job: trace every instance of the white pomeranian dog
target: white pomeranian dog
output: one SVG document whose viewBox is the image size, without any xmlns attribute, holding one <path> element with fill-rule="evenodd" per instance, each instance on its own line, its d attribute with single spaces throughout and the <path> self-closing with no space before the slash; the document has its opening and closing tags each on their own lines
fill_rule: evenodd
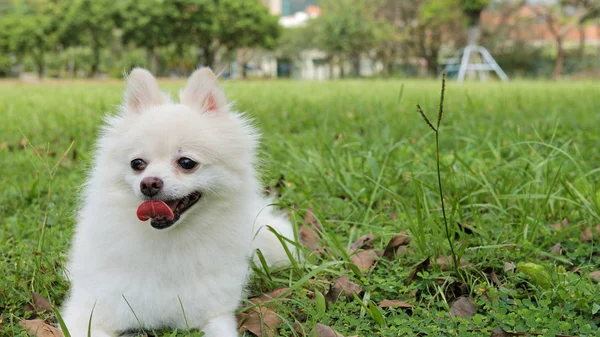
<svg viewBox="0 0 600 337">
<path fill-rule="evenodd" d="M 206 337 L 238 337 L 235 312 L 242 298 L 243 290 L 249 271 L 249 260 L 254 249 L 259 248 L 270 265 L 290 262 L 279 240 L 265 225 L 271 226 L 283 236 L 292 239 L 293 231 L 288 220 L 271 208 L 263 195 L 256 171 L 258 134 L 246 118 L 231 110 L 213 72 L 207 68 L 194 71 L 180 95 L 180 103 L 175 103 L 159 89 L 156 79 L 146 70 L 134 68 L 127 80 L 124 102 L 118 115 L 108 118 L 99 138 L 90 176 L 84 188 L 83 199 L 67 271 L 71 284 L 71 289 L 62 311 L 62 317 L 72 337 L 86 337 L 90 328 L 92 337 L 114 337 L 123 332 L 139 329 L 186 328 L 202 330 Z"/>
</svg>

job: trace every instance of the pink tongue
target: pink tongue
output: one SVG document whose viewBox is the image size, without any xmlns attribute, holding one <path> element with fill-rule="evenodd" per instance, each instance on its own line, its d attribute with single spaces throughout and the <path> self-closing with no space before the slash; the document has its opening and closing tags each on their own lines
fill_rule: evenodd
<svg viewBox="0 0 600 337">
<path fill-rule="evenodd" d="M 158 218 L 156 217 L 164 218 L 167 220 L 174 220 L 174 214 L 172 210 L 165 202 L 158 200 L 150 200 L 144 202 L 140 204 L 137 210 L 137 217 L 142 221 L 146 221 L 152 218 Z"/>
</svg>

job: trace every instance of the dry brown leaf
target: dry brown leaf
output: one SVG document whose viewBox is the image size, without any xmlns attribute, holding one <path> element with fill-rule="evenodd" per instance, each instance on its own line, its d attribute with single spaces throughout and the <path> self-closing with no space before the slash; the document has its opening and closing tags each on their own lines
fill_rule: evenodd
<svg viewBox="0 0 600 337">
<path fill-rule="evenodd" d="M 493 330 L 490 336 L 491 337 L 510 337 L 513 335 L 500 328 L 496 328 L 498 329 Z"/>
<path fill-rule="evenodd" d="M 397 214 L 394 212 L 393 211 L 390 215 L 390 217 L 392 221 L 396 221 L 398 218 Z"/>
<path fill-rule="evenodd" d="M 52 307 L 50 303 L 47 299 L 35 292 L 32 292 L 33 303 L 33 307 L 36 313 L 36 314 L 40 314 L 44 312 L 50 312 L 52 311 Z"/>
<path fill-rule="evenodd" d="M 304 223 L 312 228 L 318 228 L 320 227 L 318 222 L 314 214 L 314 211 L 310 208 L 306 210 L 306 214 L 304 218 Z"/>
<path fill-rule="evenodd" d="M 23 328 L 27 330 L 30 335 L 38 337 L 63 337 L 62 332 L 56 328 L 39 319 L 33 320 L 21 320 L 19 323 Z"/>
<path fill-rule="evenodd" d="M 408 303 L 401 300 L 383 300 L 377 305 L 382 308 L 397 307 L 401 308 L 412 309 L 413 307 L 412 305 Z"/>
<path fill-rule="evenodd" d="M 514 271 L 516 269 L 516 265 L 512 262 L 505 262 L 503 268 L 503 270 L 504 272 L 509 271 Z"/>
<path fill-rule="evenodd" d="M 238 321 L 240 325 L 239 332 L 249 331 L 259 337 L 265 336 L 270 337 L 277 335 L 277 327 L 283 320 L 275 313 L 273 309 L 260 305 L 251 309 L 247 312 L 243 313 L 238 316 Z"/>
<path fill-rule="evenodd" d="M 549 252 L 553 254 L 560 255 L 562 254 L 561 243 L 559 242 L 552 246 Z"/>
<path fill-rule="evenodd" d="M 306 225 L 302 225 L 298 230 L 300 243 L 312 251 L 320 251 L 320 238 L 314 230 L 309 229 Z"/>
<path fill-rule="evenodd" d="M 503 286 L 502 282 L 499 279 L 496 273 L 492 270 L 488 275 L 490 279 L 496 286 L 501 287 Z"/>
<path fill-rule="evenodd" d="M 471 298 L 466 296 L 462 296 L 452 303 L 450 310 L 451 314 L 455 316 L 460 317 L 470 318 L 474 315 L 476 311 L 476 307 Z"/>
<path fill-rule="evenodd" d="M 358 295 L 362 292 L 362 288 L 354 282 L 350 281 L 348 277 L 344 275 L 337 279 L 335 283 L 330 288 L 329 292 L 325 296 L 328 301 L 335 303 L 339 298 L 343 297 L 347 299 L 353 299 L 352 293 L 356 293 Z"/>
<path fill-rule="evenodd" d="M 370 269 L 378 258 L 378 256 L 376 252 L 372 250 L 366 250 L 355 254 L 350 257 L 352 263 L 358 267 L 360 271 L 366 271 Z"/>
<path fill-rule="evenodd" d="M 590 278 L 591 278 L 596 281 L 599 282 L 600 282 L 600 271 L 594 271 L 589 274 Z"/>
<path fill-rule="evenodd" d="M 436 263 L 440 268 L 441 269 L 445 271 L 448 271 L 453 269 L 452 258 L 450 257 L 443 256 L 436 259 Z M 467 261 L 463 258 L 461 258 L 458 264 L 462 267 L 467 265 Z"/>
<path fill-rule="evenodd" d="M 256 304 L 265 302 L 281 297 L 285 292 L 289 290 L 290 289 L 286 287 L 284 288 L 280 288 L 256 297 L 250 298 L 250 302 L 251 301 Z M 288 298 L 292 295 L 289 293 L 284 297 Z"/>
<path fill-rule="evenodd" d="M 593 229 L 590 227 L 586 227 L 585 230 L 584 228 L 580 234 L 580 238 L 581 242 L 588 242 L 592 240 L 593 239 L 597 239 L 600 234 L 600 225 L 597 226 L 596 225 Z"/>
<path fill-rule="evenodd" d="M 390 260 L 394 260 L 398 249 L 400 246 L 404 246 L 410 243 L 411 239 L 406 232 L 401 232 L 400 234 L 394 235 L 386 247 L 383 256 Z"/>
<path fill-rule="evenodd" d="M 423 271 L 429 268 L 430 264 L 430 257 L 427 257 L 427 258 L 415 266 L 411 271 L 405 283 L 406 285 L 410 284 L 417 275 L 418 273 Z"/>
<path fill-rule="evenodd" d="M 316 334 L 317 337 L 345 337 L 339 333 L 329 326 L 318 323 L 317 323 L 315 328 Z"/>
<path fill-rule="evenodd" d="M 358 238 L 351 246 L 349 250 L 350 255 L 359 249 L 372 249 L 373 247 L 373 242 L 376 238 L 375 234 L 369 233 L 371 234 L 364 235 Z"/>
<path fill-rule="evenodd" d="M 563 229 L 567 228 L 569 225 L 569 221 L 565 218 L 559 223 L 551 224 L 550 227 L 556 230 Z"/>
</svg>

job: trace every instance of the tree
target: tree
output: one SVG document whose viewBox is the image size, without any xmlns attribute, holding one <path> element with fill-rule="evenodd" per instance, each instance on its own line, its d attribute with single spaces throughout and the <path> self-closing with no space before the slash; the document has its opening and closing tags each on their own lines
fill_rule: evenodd
<svg viewBox="0 0 600 337">
<path fill-rule="evenodd" d="M 461 34 L 463 30 L 463 16 L 457 4 L 456 0 L 422 0 L 420 1 L 415 1 L 412 8 L 406 8 L 405 11 L 414 11 L 415 23 L 409 24 L 409 29 L 411 38 L 409 43 L 415 51 L 417 56 L 424 58 L 427 63 L 427 68 L 430 75 L 436 76 L 438 71 L 439 58 L 440 50 L 444 44 L 448 45 L 457 39 Z M 408 18 L 412 15 L 407 14 Z"/>
<path fill-rule="evenodd" d="M 331 64 L 334 60 L 340 65 L 342 72 L 340 76 L 344 76 L 344 63 L 348 58 L 353 65 L 353 76 L 359 76 L 360 59 L 362 55 L 372 50 L 381 40 L 385 39 L 385 32 L 390 31 L 381 27 L 388 25 L 385 21 L 377 18 L 375 14 L 377 9 L 378 1 L 374 0 L 324 0 L 322 4 L 323 14 L 311 23 L 315 30 L 315 39 L 318 47 L 327 54 Z"/>
<path fill-rule="evenodd" d="M 3 27 L 7 27 L 7 42 L 4 42 L 6 48 L 15 55 L 18 64 L 21 63 L 25 55 L 30 55 L 37 67 L 38 77 L 43 78 L 45 71 L 45 54 L 50 50 L 56 47 L 58 39 L 59 25 L 60 20 L 58 14 L 60 11 L 59 7 L 55 2 L 47 0 L 33 0 L 26 2 L 16 2 L 9 13 L 2 16 Z"/>
<path fill-rule="evenodd" d="M 114 1 L 108 0 L 64 0 L 60 2 L 61 6 L 61 10 L 59 27 L 59 40 L 63 46 L 67 47 L 77 45 L 88 45 L 92 51 L 92 61 L 88 75 L 92 77 L 98 74 L 99 70 L 101 52 L 109 43 L 113 37 L 113 31 L 115 27 L 115 18 L 117 11 Z"/>
<path fill-rule="evenodd" d="M 277 55 L 282 58 L 292 60 L 300 61 L 302 52 L 314 48 L 315 44 L 311 41 L 313 36 L 311 27 L 295 27 L 293 28 L 284 28 L 282 31 L 277 43 Z"/>
<path fill-rule="evenodd" d="M 563 72 L 563 67 L 566 54 L 564 47 L 565 38 L 570 31 L 580 25 L 583 19 L 599 8 L 599 0 L 590 1 L 584 0 L 561 0 L 555 3 L 543 3 L 536 6 L 532 7 L 538 18 L 544 20 L 549 31 L 554 38 L 556 43 L 556 56 L 555 65 L 553 73 L 553 77 L 556 79 L 560 78 Z"/>
<path fill-rule="evenodd" d="M 213 34 L 205 36 L 196 33 L 194 39 L 201 51 L 201 63 L 208 66 L 213 66 L 218 52 L 232 52 L 238 48 L 262 47 L 268 49 L 273 49 L 280 34 L 280 27 L 278 23 L 278 18 L 270 14 L 267 7 L 257 0 L 214 0 L 216 5 L 212 25 L 205 22 L 198 22 L 193 26 L 195 30 L 201 30 L 211 26 Z"/>
</svg>

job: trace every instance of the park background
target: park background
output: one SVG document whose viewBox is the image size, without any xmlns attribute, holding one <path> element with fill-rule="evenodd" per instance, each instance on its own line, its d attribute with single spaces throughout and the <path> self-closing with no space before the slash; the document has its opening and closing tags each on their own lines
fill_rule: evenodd
<svg viewBox="0 0 600 337">
<path fill-rule="evenodd" d="M 57 337 L 58 312 L 70 285 L 63 269 L 76 222 L 79 192 L 93 161 L 94 144 L 105 115 L 116 113 L 123 96 L 123 77 L 135 66 L 144 66 L 158 75 L 161 89 L 175 97 L 194 68 L 209 65 L 224 78 L 221 83 L 234 108 L 245 113 L 261 131 L 260 172 L 266 191 L 294 223 L 306 259 L 274 270 L 254 265 L 246 299 L 237 311 L 241 336 L 309 336 L 313 337 L 482 336 L 598 336 L 600 319 L 600 171 L 599 0 L 437 0 L 171 0 L 0 0 L 0 181 L 0 337 L 26 337 L 39 328 L 38 337 Z M 465 48 L 476 44 L 485 47 L 509 77 L 506 83 L 493 73 L 467 71 L 461 85 L 455 66 Z M 198 331 L 167 330 L 141 331 L 140 335 L 165 337 L 200 336 Z M 473 67 L 483 61 L 474 52 Z M 442 72 L 448 77 L 442 89 Z"/>
<path fill-rule="evenodd" d="M 269 78 L 324 79 L 350 77 L 435 77 L 443 70 L 443 66 L 467 44 L 468 27 L 476 22 L 482 31 L 478 43 L 486 47 L 511 78 L 588 78 L 597 76 L 600 65 L 600 31 L 597 0 L 562 0 L 558 1 L 494 0 L 417 0 L 413 1 L 391 0 L 221 0 L 217 1 L 195 0 L 152 1 L 108 0 L 5 0 L 0 3 L 0 76 L 32 79 L 32 75 L 49 78 L 94 78 L 121 77 L 134 66 L 144 66 L 160 77 L 181 77 L 201 65 L 210 66 L 230 78 Z"/>
</svg>

